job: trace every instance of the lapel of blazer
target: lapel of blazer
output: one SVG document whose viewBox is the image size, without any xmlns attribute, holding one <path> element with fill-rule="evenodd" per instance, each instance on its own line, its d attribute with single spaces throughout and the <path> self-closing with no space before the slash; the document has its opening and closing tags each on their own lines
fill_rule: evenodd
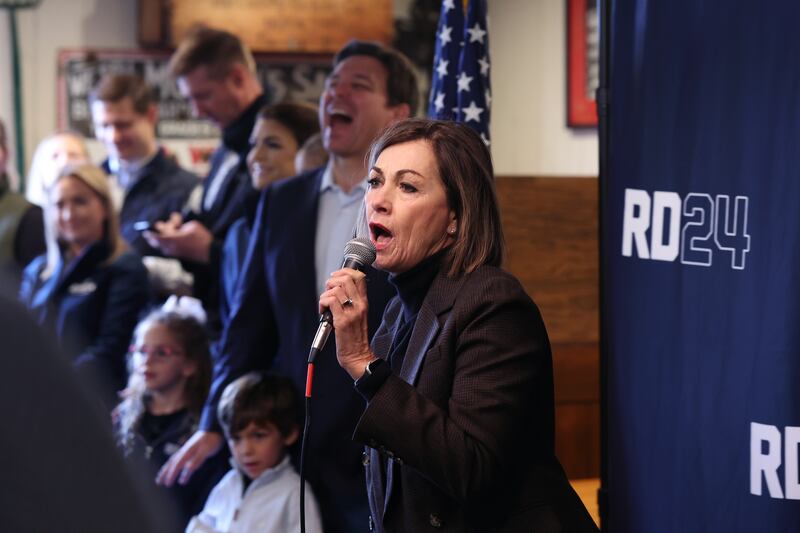
<svg viewBox="0 0 800 533">
<path fill-rule="evenodd" d="M 423 302 L 415 322 L 400 374 L 400 378 L 413 386 L 416 380 L 427 352 L 436 340 L 441 326 L 439 317 L 452 309 L 456 294 L 464 280 L 464 276 L 455 279 L 446 277 L 443 273 L 439 273 L 433 282 Z M 395 459 L 388 459 L 387 464 L 385 503 L 384 510 L 388 507 L 392 493 Z"/>
<path fill-rule="evenodd" d="M 439 317 L 451 309 L 457 292 L 463 282 L 463 276 L 455 279 L 447 277 L 441 272 L 434 280 L 422 304 L 413 329 L 400 374 L 401 378 L 410 384 L 414 385 L 426 353 L 432 346 L 438 334 L 440 327 Z"/>
<path fill-rule="evenodd" d="M 396 320 L 392 325 L 387 327 L 387 329 L 376 334 L 371 341 L 373 352 L 376 356 L 388 361 L 388 356 L 398 323 Z"/>
<path fill-rule="evenodd" d="M 39 309 L 43 314 L 46 310 L 46 305 L 49 299 L 53 298 L 58 288 L 64 266 L 63 258 L 60 258 L 50 275 L 47 279 L 43 281 L 39 289 L 35 292 L 31 301 L 31 307 L 35 309 Z M 39 277 L 43 273 L 39 271 Z"/>
<path fill-rule="evenodd" d="M 208 229 L 215 233 L 222 227 L 232 222 L 223 217 L 224 212 L 230 208 L 231 197 L 246 178 L 240 171 L 241 167 L 246 164 L 240 155 L 235 154 L 238 159 L 236 163 L 229 168 L 217 192 L 213 203 L 210 208 L 205 214 L 206 220 L 211 222 Z M 204 189 L 203 202 L 208 191 L 208 185 Z"/>
<path fill-rule="evenodd" d="M 219 198 L 218 195 L 210 209 L 207 212 L 204 207 L 211 183 L 223 162 L 228 151 L 221 143 L 220 145 L 212 154 L 210 162 L 210 170 L 203 182 L 203 186 L 201 198 L 201 204 L 200 212 L 205 216 L 212 212 L 216 206 Z"/>
<path fill-rule="evenodd" d="M 317 284 L 315 251 L 316 247 L 316 233 L 319 203 L 319 190 L 322 177 L 322 169 L 311 176 L 311 179 L 306 180 L 306 187 L 302 189 L 300 196 L 294 200 L 298 203 L 279 207 L 281 211 L 288 209 L 294 211 L 299 215 L 295 220 L 296 227 L 294 253 L 296 258 L 295 265 L 297 269 L 296 276 L 299 281 L 296 286 L 309 288 L 308 297 L 316 304 L 320 295 L 316 293 Z"/>
</svg>

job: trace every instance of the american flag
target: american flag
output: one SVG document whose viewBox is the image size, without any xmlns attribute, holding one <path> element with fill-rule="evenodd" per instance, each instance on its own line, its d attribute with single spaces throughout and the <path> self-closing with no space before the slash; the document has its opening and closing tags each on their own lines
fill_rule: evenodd
<svg viewBox="0 0 800 533">
<path fill-rule="evenodd" d="M 465 21 L 460 0 L 443 0 L 436 38 L 436 47 L 428 112 L 428 116 L 432 118 L 461 121 L 475 129 L 488 146 L 489 142 L 490 108 L 491 103 L 490 80 L 490 59 L 489 54 L 486 0 L 469 0 Z"/>
</svg>

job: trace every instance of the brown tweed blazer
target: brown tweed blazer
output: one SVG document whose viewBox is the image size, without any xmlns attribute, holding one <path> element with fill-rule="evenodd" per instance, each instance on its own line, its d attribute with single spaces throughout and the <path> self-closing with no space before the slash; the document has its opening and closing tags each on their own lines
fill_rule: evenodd
<svg viewBox="0 0 800 533">
<path fill-rule="evenodd" d="M 397 532 L 447 531 L 472 532 L 523 532 L 596 531 L 595 525 L 569 484 L 554 454 L 554 407 L 551 353 L 547 334 L 538 309 L 515 278 L 496 267 L 484 267 L 454 280 L 440 274 L 433 282 L 419 312 L 399 377 L 392 374 L 369 402 L 355 430 L 354 439 L 366 445 L 365 465 L 372 518 L 376 531 Z M 383 323 L 371 342 L 376 356 L 386 358 L 402 311 L 397 297 L 386 308 Z M 384 476 L 380 458 L 388 462 Z"/>
</svg>

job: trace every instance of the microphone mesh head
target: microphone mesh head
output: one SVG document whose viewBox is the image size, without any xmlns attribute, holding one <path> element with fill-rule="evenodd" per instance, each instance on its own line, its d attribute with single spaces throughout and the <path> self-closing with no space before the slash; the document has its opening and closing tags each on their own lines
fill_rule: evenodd
<svg viewBox="0 0 800 533">
<path fill-rule="evenodd" d="M 353 259 L 365 265 L 372 265 L 376 258 L 376 251 L 372 242 L 368 238 L 358 237 L 347 242 L 344 249 L 344 255 L 345 259 Z"/>
</svg>

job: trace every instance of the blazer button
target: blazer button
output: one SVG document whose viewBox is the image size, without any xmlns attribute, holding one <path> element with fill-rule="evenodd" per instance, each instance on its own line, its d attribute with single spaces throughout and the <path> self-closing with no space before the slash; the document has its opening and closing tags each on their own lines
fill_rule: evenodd
<svg viewBox="0 0 800 533">
<path fill-rule="evenodd" d="M 362 456 L 361 461 L 363 466 L 368 466 L 370 463 L 370 457 L 366 452 L 362 452 Z"/>
<path fill-rule="evenodd" d="M 368 519 L 369 531 L 374 531 L 374 522 L 372 516 L 370 515 Z"/>
<path fill-rule="evenodd" d="M 441 519 L 438 514 L 432 513 L 429 516 L 429 524 L 433 527 L 438 529 L 443 527 L 443 523 Z"/>
</svg>

